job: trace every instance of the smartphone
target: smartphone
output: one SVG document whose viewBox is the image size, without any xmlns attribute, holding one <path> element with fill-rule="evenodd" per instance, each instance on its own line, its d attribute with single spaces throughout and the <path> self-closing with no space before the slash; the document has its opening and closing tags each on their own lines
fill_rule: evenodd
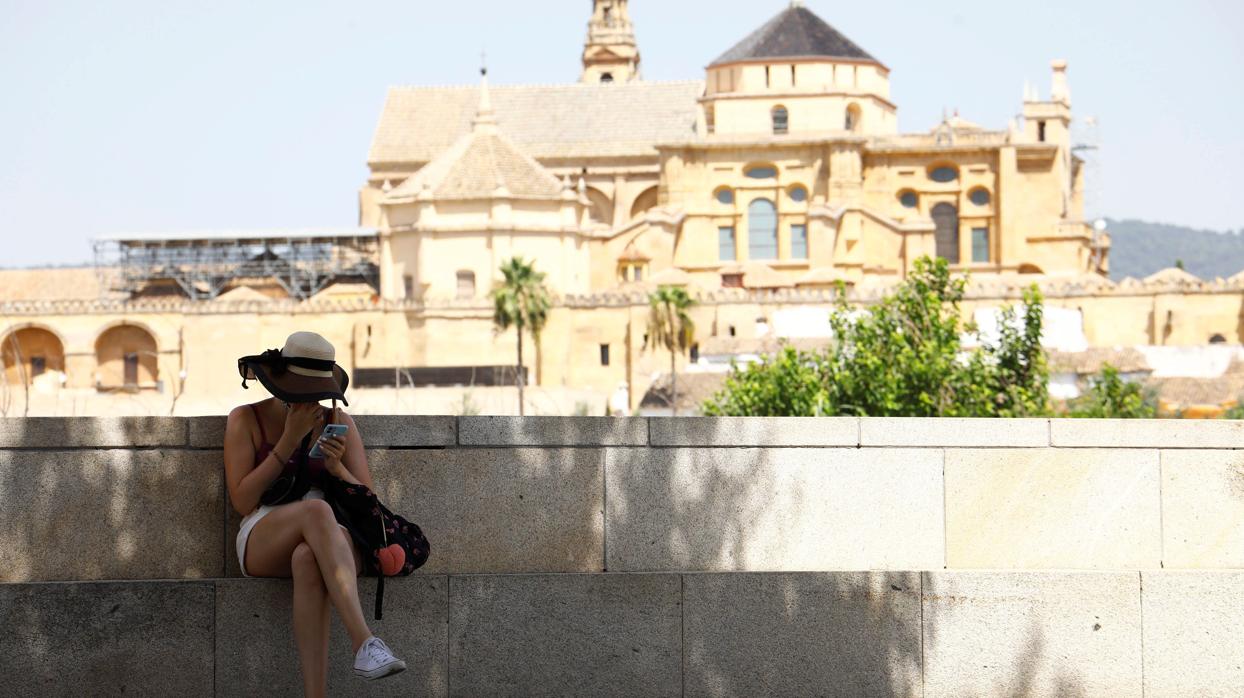
<svg viewBox="0 0 1244 698">
<path fill-rule="evenodd" d="M 327 424 L 324 428 L 319 440 L 318 439 L 308 453 L 311 458 L 322 458 L 324 454 L 320 447 L 320 440 L 331 437 L 344 437 L 348 431 L 348 425 L 342 424 Z"/>
</svg>

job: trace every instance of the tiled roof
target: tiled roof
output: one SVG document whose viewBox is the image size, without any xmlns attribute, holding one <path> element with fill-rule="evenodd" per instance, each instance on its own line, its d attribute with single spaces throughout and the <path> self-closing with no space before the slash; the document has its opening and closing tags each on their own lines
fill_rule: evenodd
<svg viewBox="0 0 1244 698">
<path fill-rule="evenodd" d="M 1148 283 L 1195 284 L 1203 282 L 1200 278 L 1182 269 L 1175 267 L 1167 267 L 1144 278 L 1144 282 Z"/>
<path fill-rule="evenodd" d="M 714 61 L 711 65 L 770 58 L 838 58 L 867 61 L 876 61 L 873 57 L 805 7 L 793 4 Z"/>
<path fill-rule="evenodd" d="M 427 186 L 436 199 L 462 199 L 489 198 L 501 185 L 514 197 L 554 199 L 560 197 L 562 187 L 557 178 L 501 134 L 473 132 L 463 136 L 451 147 L 390 193 L 387 200 L 401 199 L 416 195 Z"/>
<path fill-rule="evenodd" d="M 538 159 L 587 157 L 656 156 L 655 143 L 685 140 L 694 134 L 698 99 L 705 89 L 702 81 L 658 82 L 637 81 L 627 83 L 489 87 L 500 130 L 525 152 Z M 370 165 L 429 162 L 469 131 L 479 103 L 480 91 L 476 86 L 454 87 L 391 87 L 369 151 L 368 161 Z"/>
<path fill-rule="evenodd" d="M 1214 379 L 1180 377 L 1162 378 L 1149 378 L 1144 384 L 1155 391 L 1159 398 L 1175 403 L 1180 406 L 1214 404 L 1219 404 L 1244 397 L 1244 373 L 1230 372 Z"/>
<path fill-rule="evenodd" d="M 97 269 L 93 267 L 67 268 L 0 269 L 0 303 L 14 301 L 79 300 L 93 300 L 117 295 L 102 289 Z"/>
<path fill-rule="evenodd" d="M 1142 353 L 1131 347 L 1091 347 L 1084 351 L 1070 352 L 1054 350 L 1048 351 L 1048 366 L 1053 373 L 1074 373 L 1078 375 L 1093 375 L 1101 372 L 1104 364 L 1108 363 L 1123 373 L 1152 372 L 1152 368 Z"/>
<path fill-rule="evenodd" d="M 777 271 L 768 265 L 758 261 L 752 261 L 733 263 L 720 268 L 720 274 L 743 274 L 743 286 L 748 289 L 761 288 L 779 288 L 790 287 L 794 285 L 787 276 Z"/>
<path fill-rule="evenodd" d="M 697 411 L 702 403 L 724 387 L 726 373 L 680 373 L 678 375 L 678 401 L 679 409 L 684 411 L 689 410 Z M 672 388 L 669 373 L 660 375 L 648 389 L 642 398 L 640 406 L 650 408 L 668 408 L 672 401 Z"/>
</svg>

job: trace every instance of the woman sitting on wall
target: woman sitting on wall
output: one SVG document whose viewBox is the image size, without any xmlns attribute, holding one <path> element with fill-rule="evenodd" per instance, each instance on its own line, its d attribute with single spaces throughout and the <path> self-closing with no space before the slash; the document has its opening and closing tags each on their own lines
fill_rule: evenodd
<svg viewBox="0 0 1244 698">
<path fill-rule="evenodd" d="M 360 604 L 357 579 L 364 569 L 361 555 L 346 528 L 338 523 L 320 485 L 327 473 L 352 484 L 372 485 L 362 439 L 351 417 L 335 407 L 336 399 L 343 402 L 349 376 L 335 362 L 334 347 L 317 333 L 297 332 L 289 336 L 283 349 L 238 360 L 244 379 L 257 379 L 274 397 L 233 409 L 228 418 L 223 451 L 230 502 L 243 517 L 235 544 L 243 576 L 293 578 L 293 630 L 301 664 L 305 694 L 312 697 L 326 692 L 329 633 L 329 601 L 335 607 L 353 642 L 355 675 L 374 680 L 405 670 L 405 664 L 367 627 Z M 345 437 L 323 435 L 326 423 L 346 425 Z M 320 400 L 334 400 L 332 409 L 319 406 Z"/>
</svg>

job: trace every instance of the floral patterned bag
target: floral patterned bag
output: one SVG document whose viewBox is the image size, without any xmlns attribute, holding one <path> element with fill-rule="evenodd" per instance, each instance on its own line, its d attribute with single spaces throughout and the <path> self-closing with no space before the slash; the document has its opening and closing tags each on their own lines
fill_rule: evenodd
<svg viewBox="0 0 1244 698">
<path fill-rule="evenodd" d="M 364 575 L 378 577 L 374 616 L 379 621 L 382 617 L 383 580 L 385 576 L 407 576 L 426 562 L 430 554 L 430 545 L 419 527 L 386 508 L 374 493 L 364 485 L 348 483 L 330 474 L 325 474 L 323 486 L 326 499 L 333 508 L 337 521 L 347 528 L 358 549 L 363 553 Z"/>
</svg>

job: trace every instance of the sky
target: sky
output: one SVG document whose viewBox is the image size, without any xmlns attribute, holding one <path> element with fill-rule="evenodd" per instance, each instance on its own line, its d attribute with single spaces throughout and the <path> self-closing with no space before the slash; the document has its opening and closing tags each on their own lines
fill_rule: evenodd
<svg viewBox="0 0 1244 698">
<path fill-rule="evenodd" d="M 0 0 L 0 267 L 89 262 L 92 238 L 117 233 L 356 226 L 358 189 L 366 179 L 366 154 L 389 85 L 473 84 L 484 51 L 493 84 L 541 84 L 577 81 L 590 0 L 503 0 L 330 2 L 130 0 Z M 1019 111 L 1025 80 L 1048 95 L 1051 59 L 1067 58 L 1075 117 L 1096 116 L 1100 145 L 1095 214 L 1223 230 L 1244 228 L 1244 45 L 1236 38 L 1244 20 L 1244 1 L 1226 0 L 1102 2 L 1085 0 L 961 0 L 854 3 L 808 0 L 804 4 L 889 67 L 901 132 L 926 131 L 948 110 L 987 127 L 1001 129 Z M 786 0 L 631 0 L 631 10 L 647 80 L 703 79 L 704 66 L 786 6 Z"/>
</svg>

